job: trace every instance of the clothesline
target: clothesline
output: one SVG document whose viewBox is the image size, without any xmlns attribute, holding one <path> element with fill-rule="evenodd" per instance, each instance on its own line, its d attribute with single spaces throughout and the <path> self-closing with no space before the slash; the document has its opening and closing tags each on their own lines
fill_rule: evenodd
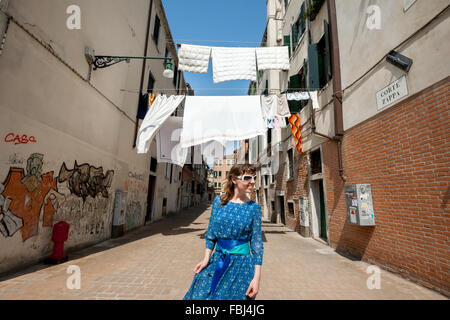
<svg viewBox="0 0 450 320">
<path fill-rule="evenodd" d="M 202 91 L 215 90 L 247 90 L 250 88 L 246 87 L 245 87 L 240 88 L 191 88 L 195 91 L 202 90 Z M 279 93 L 282 94 L 287 93 L 288 90 L 298 90 L 311 92 L 312 91 L 317 91 L 321 89 L 301 88 L 289 88 Z M 156 89 L 151 89 L 150 91 L 155 91 L 153 92 L 164 91 L 181 91 L 185 89 L 177 89 L 169 88 L 161 89 L 163 88 L 158 88 Z M 120 89 L 120 91 L 125 91 L 135 93 L 140 93 L 140 91 L 124 89 Z M 272 91 L 280 90 L 282 89 L 267 89 L 270 90 L 274 90 Z M 148 89 L 143 91 L 149 91 Z"/>
</svg>

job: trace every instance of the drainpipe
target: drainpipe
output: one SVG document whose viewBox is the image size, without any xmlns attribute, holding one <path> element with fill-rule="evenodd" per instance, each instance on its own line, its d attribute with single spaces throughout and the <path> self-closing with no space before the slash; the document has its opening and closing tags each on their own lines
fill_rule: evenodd
<svg viewBox="0 0 450 320">
<path fill-rule="evenodd" d="M 152 9 L 153 0 L 150 0 L 149 11 L 147 25 L 146 36 L 145 43 L 144 56 L 147 56 L 148 44 L 149 35 Z M 137 100 L 139 101 L 142 94 L 143 88 L 144 79 L 146 67 L 146 59 L 144 59 L 143 62 L 141 74 L 140 87 L 139 99 Z M 138 131 L 138 119 L 136 114 L 135 129 L 135 134 L 133 142 L 133 148 L 137 147 L 136 146 L 136 143 Z"/>
<path fill-rule="evenodd" d="M 339 173 L 341 178 L 345 183 L 346 179 L 343 173 L 342 154 L 342 138 L 344 134 L 343 125 L 342 100 L 341 74 L 340 70 L 339 47 L 337 32 L 337 24 L 335 0 L 327 0 L 327 6 L 330 29 L 331 45 L 331 62 L 333 78 L 332 77 L 334 94 L 333 95 L 334 115 L 335 134 L 332 138 L 323 134 L 316 132 L 315 121 L 315 114 L 311 104 L 310 108 L 312 116 L 312 133 L 329 139 L 337 142 L 338 146 L 338 153 Z"/>
</svg>

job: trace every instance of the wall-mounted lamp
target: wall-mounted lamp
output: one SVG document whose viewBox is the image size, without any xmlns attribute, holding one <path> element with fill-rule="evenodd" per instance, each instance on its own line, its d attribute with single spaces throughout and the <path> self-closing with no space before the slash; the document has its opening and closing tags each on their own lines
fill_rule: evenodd
<svg viewBox="0 0 450 320">
<path fill-rule="evenodd" d="M 165 69 L 162 75 L 167 78 L 173 78 L 174 76 L 172 58 L 170 57 L 161 57 L 139 56 L 116 56 L 96 55 L 94 50 L 88 47 L 85 47 L 85 55 L 86 59 L 90 65 L 93 65 L 93 69 L 96 70 L 100 68 L 105 68 L 111 66 L 120 62 L 125 61 L 129 63 L 131 59 L 154 59 L 165 60 Z"/>
<path fill-rule="evenodd" d="M 393 50 L 388 53 L 388 54 L 386 58 L 387 61 L 392 64 L 407 72 L 409 71 L 411 66 L 413 62 L 413 60 L 399 53 L 394 50 Z"/>
</svg>

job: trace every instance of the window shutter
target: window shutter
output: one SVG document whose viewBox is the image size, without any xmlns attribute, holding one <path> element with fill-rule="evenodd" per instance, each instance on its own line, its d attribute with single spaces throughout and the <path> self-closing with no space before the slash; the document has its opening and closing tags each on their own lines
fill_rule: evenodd
<svg viewBox="0 0 450 320">
<path fill-rule="evenodd" d="M 292 46 L 294 52 L 297 44 L 298 32 L 298 28 L 296 23 L 295 22 L 292 26 L 292 41 L 293 45 Z"/>
<path fill-rule="evenodd" d="M 308 46 L 308 87 L 312 89 L 316 89 L 320 88 L 319 81 L 319 65 L 318 48 L 318 44 L 316 43 L 317 44 L 312 44 Z"/>
<path fill-rule="evenodd" d="M 324 21 L 324 27 L 325 47 L 325 62 L 326 70 L 327 82 L 332 78 L 331 59 L 330 43 L 329 32 L 329 25 L 325 19 Z"/>
<path fill-rule="evenodd" d="M 300 14 L 301 24 L 301 33 L 302 35 L 305 30 L 305 20 L 304 16 L 305 8 L 305 2 L 303 2 L 301 8 Z"/>
<path fill-rule="evenodd" d="M 288 36 L 284 36 L 284 43 L 285 47 L 287 45 L 289 49 L 288 48 L 289 52 L 289 59 L 291 56 L 291 48 L 290 35 L 286 35 Z"/>
</svg>

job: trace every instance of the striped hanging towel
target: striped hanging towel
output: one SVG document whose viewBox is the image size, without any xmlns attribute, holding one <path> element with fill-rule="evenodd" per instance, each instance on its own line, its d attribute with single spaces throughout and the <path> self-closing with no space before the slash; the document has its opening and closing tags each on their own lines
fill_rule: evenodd
<svg viewBox="0 0 450 320">
<path fill-rule="evenodd" d="M 289 122 L 291 126 L 291 130 L 293 135 L 294 142 L 296 146 L 298 153 L 302 153 L 302 148 L 301 144 L 302 140 L 301 133 L 301 121 L 300 116 L 297 112 L 296 114 L 292 114 L 289 118 Z"/>
</svg>

